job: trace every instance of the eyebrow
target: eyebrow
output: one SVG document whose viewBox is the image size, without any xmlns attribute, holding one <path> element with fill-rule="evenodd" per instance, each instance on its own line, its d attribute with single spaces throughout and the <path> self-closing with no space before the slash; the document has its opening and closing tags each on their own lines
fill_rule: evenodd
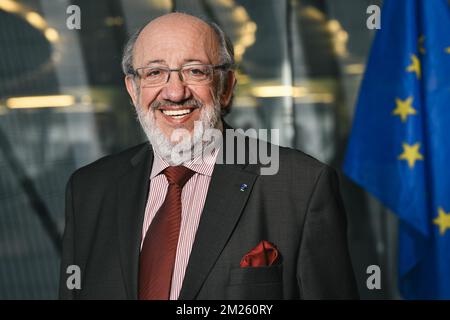
<svg viewBox="0 0 450 320">
<path fill-rule="evenodd" d="M 202 64 L 206 62 L 204 62 L 198 59 L 184 59 L 184 62 L 187 63 L 195 62 L 202 63 Z"/>
<path fill-rule="evenodd" d="M 153 64 L 167 64 L 165 60 L 161 59 L 157 59 L 153 60 L 149 60 L 145 65 L 147 66 Z M 201 64 L 205 64 L 205 62 L 204 62 L 199 59 L 183 59 L 184 63 L 183 64 L 194 62 L 201 63 Z"/>
<path fill-rule="evenodd" d="M 156 60 L 152 60 L 148 61 L 145 65 L 147 65 L 147 66 L 152 64 L 161 63 L 165 63 L 165 60 L 158 59 Z"/>
</svg>

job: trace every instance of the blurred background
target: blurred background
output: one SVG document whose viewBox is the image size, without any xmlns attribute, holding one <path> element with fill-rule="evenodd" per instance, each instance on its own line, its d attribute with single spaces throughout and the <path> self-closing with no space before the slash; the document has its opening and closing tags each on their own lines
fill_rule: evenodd
<svg viewBox="0 0 450 320">
<path fill-rule="evenodd" d="M 145 140 L 125 90 L 120 64 L 123 46 L 129 35 L 152 18 L 174 10 L 200 15 L 215 21 L 230 35 L 235 46 L 238 69 L 238 83 L 233 110 L 225 120 L 236 128 L 280 128 L 280 144 L 299 149 L 335 167 L 340 171 L 360 83 L 375 31 L 366 28 L 367 8 L 371 4 L 382 5 L 378 0 L 95 0 L 0 0 L 0 280 L 0 299 L 56 299 L 57 295 L 61 235 L 64 227 L 64 197 L 66 180 L 74 170 L 107 154 L 118 152 Z M 350 250 L 361 296 L 365 299 L 398 299 L 396 273 L 396 219 L 374 199 L 341 174 L 341 185 L 348 216 Z M 368 290 L 366 284 L 368 265 L 379 265 L 381 269 L 381 290 Z M 65 12 L 70 5 L 77 5 L 81 10 L 81 29 L 70 30 L 65 22 L 72 15 Z"/>
</svg>

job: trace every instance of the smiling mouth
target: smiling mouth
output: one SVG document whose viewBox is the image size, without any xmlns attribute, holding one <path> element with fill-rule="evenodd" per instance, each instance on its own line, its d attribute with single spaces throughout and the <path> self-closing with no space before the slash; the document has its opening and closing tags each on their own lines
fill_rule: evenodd
<svg viewBox="0 0 450 320">
<path fill-rule="evenodd" d="M 181 119 L 185 117 L 195 110 L 196 109 L 191 108 L 189 109 L 170 110 L 160 110 L 164 115 L 169 116 L 174 119 Z"/>
</svg>

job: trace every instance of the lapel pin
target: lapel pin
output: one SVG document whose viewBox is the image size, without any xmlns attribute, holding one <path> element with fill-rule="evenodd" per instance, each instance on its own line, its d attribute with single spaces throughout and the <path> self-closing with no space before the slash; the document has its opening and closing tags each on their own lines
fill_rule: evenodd
<svg viewBox="0 0 450 320">
<path fill-rule="evenodd" d="M 240 189 L 241 192 L 244 192 L 248 187 L 248 185 L 246 184 L 241 184 Z"/>
</svg>

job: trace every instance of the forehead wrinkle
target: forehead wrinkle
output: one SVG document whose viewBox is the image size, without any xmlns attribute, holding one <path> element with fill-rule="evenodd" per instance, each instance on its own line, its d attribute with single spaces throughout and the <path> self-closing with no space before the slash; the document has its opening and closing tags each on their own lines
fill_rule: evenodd
<svg viewBox="0 0 450 320">
<path fill-rule="evenodd" d="M 208 61 L 203 61 L 205 56 L 209 59 L 209 63 L 219 63 L 218 51 L 219 40 L 213 29 L 207 24 L 201 20 L 194 17 L 181 14 L 171 14 L 156 19 L 149 23 L 143 30 L 136 42 L 134 59 L 133 63 L 138 60 L 142 61 L 150 51 L 153 56 L 152 48 L 156 48 L 161 47 L 168 51 L 172 51 L 176 54 L 182 52 L 179 47 L 183 47 L 187 50 L 194 53 L 199 53 L 199 56 L 192 56 L 184 59 L 190 59 L 202 61 L 204 63 L 208 63 Z M 161 58 L 160 56 L 154 56 L 148 60 L 153 60 Z M 187 38 L 190 41 L 182 41 Z"/>
</svg>

